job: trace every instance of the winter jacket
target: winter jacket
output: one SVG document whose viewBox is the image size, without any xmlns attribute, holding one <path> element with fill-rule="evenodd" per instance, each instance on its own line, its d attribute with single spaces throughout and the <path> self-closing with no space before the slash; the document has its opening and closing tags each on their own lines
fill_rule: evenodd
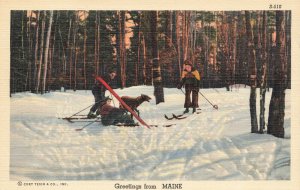
<svg viewBox="0 0 300 190">
<path fill-rule="evenodd" d="M 191 72 L 187 72 L 185 69 L 182 73 L 181 80 L 178 86 L 178 88 L 181 88 L 183 85 L 191 87 L 195 87 L 198 88 L 200 83 L 200 75 L 198 71 L 196 70 L 192 70 Z"/>
<path fill-rule="evenodd" d="M 120 114 L 124 114 L 125 112 L 125 110 L 117 108 L 108 104 L 103 104 L 105 105 L 101 106 L 100 111 L 100 115 L 103 117 L 107 116 L 111 114 L 117 115 Z"/>
<path fill-rule="evenodd" d="M 96 94 L 105 94 L 106 89 L 102 83 L 101 83 L 97 80 L 94 85 L 92 89 L 92 93 L 95 95 Z M 111 81 L 112 81 L 110 77 L 108 76 L 110 75 L 104 75 L 106 76 L 102 77 L 105 82 L 110 85 Z"/>
</svg>

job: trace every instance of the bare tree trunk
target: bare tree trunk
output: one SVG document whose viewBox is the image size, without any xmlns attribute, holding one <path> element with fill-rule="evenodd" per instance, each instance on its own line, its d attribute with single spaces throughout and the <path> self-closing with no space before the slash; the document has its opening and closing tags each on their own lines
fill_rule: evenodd
<svg viewBox="0 0 300 190">
<path fill-rule="evenodd" d="M 119 63 L 120 78 L 121 88 L 124 88 L 126 85 L 126 66 L 125 62 L 126 62 L 125 58 L 126 54 L 125 35 L 125 31 L 126 13 L 125 11 L 119 11 L 118 18 L 118 34 L 119 32 L 118 38 L 117 36 L 118 42 L 117 42 L 119 53 L 118 51 Z"/>
<path fill-rule="evenodd" d="M 177 59 L 172 61 L 172 66 L 174 69 L 174 75 L 172 76 L 172 80 L 174 84 L 172 85 L 176 85 L 176 84 L 180 79 L 181 73 L 180 73 L 181 71 L 180 59 L 178 48 L 178 44 L 177 29 L 177 12 L 179 11 L 172 11 L 172 44 L 176 52 Z"/>
<path fill-rule="evenodd" d="M 78 23 L 78 15 L 79 14 L 75 13 L 75 20 L 74 24 L 73 37 L 73 44 L 72 48 L 74 51 L 75 56 L 74 61 L 74 89 L 72 90 L 76 91 L 77 85 L 77 59 L 78 51 L 76 39 L 77 35 Z M 73 57 L 73 52 L 72 55 Z"/>
<path fill-rule="evenodd" d="M 276 43 L 277 42 L 273 41 L 273 36 L 272 38 L 273 33 L 270 33 L 268 43 L 269 41 L 269 48 L 268 46 L 269 51 L 268 58 L 268 67 L 267 65 L 268 71 L 267 75 L 268 73 L 267 88 L 268 93 L 270 91 L 270 87 L 272 88 L 274 85 L 274 73 L 276 54 Z M 276 28 L 274 27 L 271 28 L 274 30 L 276 30 Z"/>
<path fill-rule="evenodd" d="M 69 89 L 73 88 L 72 87 L 72 79 L 73 65 L 73 43 L 71 48 L 70 46 L 69 53 Z"/>
<path fill-rule="evenodd" d="M 40 83 L 41 71 L 43 58 L 44 42 L 44 37 L 45 23 L 46 15 L 46 11 L 44 11 L 44 13 L 42 23 L 41 37 L 40 46 L 40 58 L 38 68 L 37 78 L 36 87 L 36 93 L 38 93 L 40 88 Z"/>
<path fill-rule="evenodd" d="M 49 46 L 50 47 L 49 50 L 49 66 L 48 77 L 46 79 L 46 87 L 47 91 L 50 91 L 51 86 L 50 86 L 49 87 L 49 81 L 51 81 L 53 74 L 53 62 L 55 58 L 54 51 L 55 53 L 55 29 L 54 31 L 53 38 L 52 49 L 51 46 L 51 42 Z M 51 85 L 51 82 L 50 84 Z"/>
<path fill-rule="evenodd" d="M 237 37 L 237 20 L 236 15 L 234 15 L 232 23 L 232 64 L 231 68 L 232 72 L 232 80 L 234 85 L 236 83 L 235 78 L 236 72 L 235 74 L 236 68 L 236 59 L 237 61 L 236 57 L 237 53 L 236 52 L 237 40 L 236 35 Z"/>
<path fill-rule="evenodd" d="M 68 38 L 67 45 L 69 52 L 69 61 L 68 59 L 69 63 L 69 87 L 71 90 L 72 84 L 72 58 L 73 54 L 72 56 L 73 45 L 71 48 L 70 45 L 71 32 L 72 26 L 72 16 L 70 19 L 69 25 Z"/>
<path fill-rule="evenodd" d="M 44 55 L 45 59 L 44 57 L 44 68 L 43 85 L 42 94 L 45 93 L 46 83 L 47 75 L 48 63 L 49 47 L 50 39 L 51 35 L 51 31 L 53 18 L 53 11 L 54 10 L 50 11 L 50 18 L 47 34 L 45 50 Z"/>
<path fill-rule="evenodd" d="M 52 48 L 50 48 L 49 53 L 49 58 L 50 56 L 49 63 L 49 75 L 48 80 L 52 81 L 53 71 L 53 67 L 54 67 L 60 68 L 60 66 L 58 63 L 56 66 L 55 57 L 55 53 L 56 37 L 57 29 L 58 27 L 57 22 L 59 18 L 59 14 L 57 10 L 56 13 L 56 19 L 57 20 L 53 21 L 54 29 L 53 39 Z M 55 68 L 54 73 L 55 73 L 54 78 L 58 76 L 56 76 L 57 71 L 56 73 L 57 70 Z M 48 83 L 48 87 L 47 88 L 49 92 L 50 88 L 49 84 Z M 58 56 L 60 56 L 59 52 L 58 51 Z M 53 62 L 55 65 L 53 66 Z"/>
<path fill-rule="evenodd" d="M 190 59 L 189 45 L 189 41 L 190 27 L 190 11 L 184 11 L 184 34 L 183 32 L 184 36 L 184 60 L 189 59 Z"/>
<path fill-rule="evenodd" d="M 52 78 L 53 68 L 53 62 L 55 46 L 54 47 L 55 41 L 54 43 L 55 39 L 55 36 L 53 39 L 53 43 L 52 48 L 49 49 L 49 72 L 46 73 L 48 73 L 48 77 L 46 79 L 46 86 L 45 93 L 47 88 L 48 93 L 51 90 L 49 84 L 49 80 L 50 82 Z"/>
<path fill-rule="evenodd" d="M 172 43 L 172 12 L 170 11 L 166 11 L 166 15 L 165 34 L 165 44 L 164 51 L 168 51 L 169 52 L 174 51 L 176 49 Z M 173 65 L 171 61 L 173 60 L 173 56 L 169 58 L 170 60 L 171 58 L 170 63 L 167 63 L 161 64 L 162 76 L 162 80 L 163 86 L 168 87 L 174 83 L 174 70 Z"/>
<path fill-rule="evenodd" d="M 27 22 L 27 16 L 24 15 L 27 13 L 24 11 L 22 11 L 21 24 L 21 53 L 22 51 L 20 58 L 24 61 L 25 57 L 25 53 L 24 40 L 25 42 L 24 38 L 25 26 L 24 22 Z M 28 25 L 30 24 L 31 20 L 30 16 L 29 19 L 29 24 L 27 24 L 27 31 L 28 29 Z M 26 21 L 24 21 L 24 18 L 26 17 Z M 28 34 L 28 31 L 27 32 Z"/>
<path fill-rule="evenodd" d="M 228 22 L 229 19 L 227 17 L 225 13 L 224 15 L 225 19 L 224 20 L 226 24 L 225 25 L 224 33 L 225 41 L 225 45 L 224 43 L 225 49 L 225 61 L 226 73 L 225 78 L 227 91 L 231 90 L 230 89 L 231 79 L 231 72 L 230 55 L 230 26 Z M 209 55 L 205 56 L 208 57 L 208 56 Z M 208 47 L 207 48 L 208 50 Z"/>
<path fill-rule="evenodd" d="M 195 46 L 193 45 L 195 45 L 194 41 L 195 27 L 195 11 L 191 11 L 190 13 L 190 17 L 189 24 L 190 22 L 189 28 L 189 32 L 188 36 L 189 42 L 189 48 L 191 52 L 191 56 L 190 59 L 194 65 L 195 67 L 194 58 Z"/>
<path fill-rule="evenodd" d="M 97 22 L 98 20 L 97 29 L 97 72 L 98 74 L 96 75 L 101 75 L 102 70 L 99 68 L 101 68 L 100 65 L 100 60 L 101 62 L 100 57 L 101 54 L 100 49 L 101 43 L 101 39 L 100 37 L 101 33 L 100 29 L 101 31 L 100 25 L 101 23 L 100 18 L 101 20 L 100 14 L 102 13 L 98 12 L 98 17 Z"/>
<path fill-rule="evenodd" d="M 84 53 L 83 51 L 84 55 L 83 59 L 84 67 L 84 87 L 86 91 L 87 88 L 87 84 L 86 69 L 86 46 L 87 34 L 87 30 L 85 25 L 84 32 L 84 51 L 83 49 Z"/>
<path fill-rule="evenodd" d="M 96 11 L 95 22 L 95 35 L 94 48 L 95 52 L 94 50 L 94 61 L 95 71 L 95 75 L 98 76 L 98 11 Z"/>
<path fill-rule="evenodd" d="M 171 22 L 172 32 L 172 43 L 175 47 L 177 44 L 176 30 L 177 24 L 177 20 L 176 22 L 177 18 L 176 19 L 177 15 L 177 11 L 171 11 L 172 21 L 171 20 L 172 24 Z"/>
<path fill-rule="evenodd" d="M 141 47 L 140 49 L 141 41 L 141 19 L 142 21 L 141 17 L 141 13 L 138 13 L 138 42 L 137 57 L 137 62 L 135 64 L 135 83 L 133 83 L 137 86 L 139 83 L 139 74 L 140 58 L 140 51 Z"/>
<path fill-rule="evenodd" d="M 74 91 L 78 90 L 77 89 L 77 66 L 78 54 L 79 50 L 76 46 L 75 48 L 75 55 L 74 70 Z"/>
<path fill-rule="evenodd" d="M 119 27 L 119 56 L 120 72 L 120 78 L 121 88 L 124 88 L 123 81 L 123 71 L 124 73 L 123 66 L 123 60 L 124 62 L 123 54 L 124 56 L 123 51 L 124 51 L 123 46 L 123 39 L 124 41 L 123 32 L 123 28 L 122 30 L 123 24 L 122 25 L 123 21 L 123 16 L 122 18 L 123 14 L 121 10 L 119 13 L 119 21 L 118 25 L 119 23 L 118 29 Z"/>
<path fill-rule="evenodd" d="M 197 41 L 197 29 L 196 28 L 194 29 L 194 36 L 193 36 L 193 49 L 195 50 L 197 46 L 196 46 L 196 41 Z M 196 26 L 195 26 L 196 27 Z"/>
<path fill-rule="evenodd" d="M 162 85 L 161 71 L 159 62 L 158 47 L 157 34 L 158 36 L 157 29 L 157 11 L 152 11 L 150 12 L 151 16 L 151 20 L 150 23 L 151 31 L 152 51 L 152 57 L 153 62 L 152 69 L 153 73 L 154 93 L 156 100 L 156 104 L 158 104 L 162 102 L 164 102 L 164 93 Z"/>
<path fill-rule="evenodd" d="M 261 34 L 262 32 L 262 47 L 261 54 L 262 60 L 261 67 L 261 71 L 260 90 L 260 127 L 259 132 L 262 133 L 265 127 L 265 96 L 266 92 L 267 68 L 267 18 L 266 11 L 263 11 L 263 20 Z"/>
<path fill-rule="evenodd" d="M 62 65 L 63 69 L 63 72 L 66 76 L 66 64 L 67 66 L 66 54 L 64 44 L 62 40 L 63 40 L 62 37 L 60 27 L 59 28 L 59 32 L 62 49 L 63 55 L 63 67 Z"/>
<path fill-rule="evenodd" d="M 286 37 L 286 47 L 287 71 L 287 88 L 291 89 L 291 11 L 285 11 L 286 14 L 285 19 Z"/>
<path fill-rule="evenodd" d="M 40 12 L 38 11 L 36 15 L 36 21 L 35 38 L 35 48 L 34 61 L 34 65 L 33 78 L 31 88 L 31 92 L 34 92 L 35 90 L 36 84 L 35 86 L 37 79 L 37 74 L 38 58 L 38 49 L 39 45 L 38 47 L 39 37 L 39 18 Z"/>
<path fill-rule="evenodd" d="M 143 43 L 142 41 L 143 47 L 143 84 L 146 84 L 147 80 L 146 71 L 147 57 L 146 51 L 147 53 L 146 47 L 145 36 L 143 33 Z"/>
<path fill-rule="evenodd" d="M 187 49 L 186 33 L 187 33 L 186 28 L 187 30 L 186 23 L 186 16 L 187 12 L 186 14 L 187 11 L 183 11 L 182 16 L 182 44 L 183 56 L 182 54 L 183 58 L 183 61 L 187 59 L 187 51 L 186 47 Z"/>
<path fill-rule="evenodd" d="M 116 11 L 118 12 L 116 13 L 118 18 L 118 27 L 115 29 L 117 30 L 116 35 L 116 49 L 117 53 L 116 51 L 117 59 L 117 73 L 118 73 L 117 77 L 117 81 L 118 85 L 122 86 L 121 85 L 121 52 L 120 54 L 121 50 L 121 33 L 120 35 L 121 29 L 121 15 L 120 11 Z"/>
<path fill-rule="evenodd" d="M 26 79 L 25 90 L 27 90 L 27 86 L 28 84 L 28 89 L 31 90 L 32 78 L 32 47 L 31 30 L 31 26 L 32 10 L 30 15 L 28 24 L 27 25 L 27 31 L 26 29 L 27 35 L 28 47 L 27 51 L 28 55 L 28 62 L 27 75 Z M 25 49 L 23 49 L 23 59 L 25 58 L 24 53 L 25 53 Z M 26 15 L 27 13 L 27 11 L 23 11 L 23 15 Z M 23 24 L 24 18 L 23 20 L 22 18 L 22 26 Z M 22 31 L 22 36 L 24 35 Z M 22 38 L 23 40 L 23 37 Z M 23 42 L 22 43 L 23 45 Z"/>
<path fill-rule="evenodd" d="M 167 49 L 171 47 L 172 45 L 172 15 L 171 11 L 167 11 L 165 29 L 165 48 Z"/>
<path fill-rule="evenodd" d="M 122 87 L 123 89 L 126 85 L 126 52 L 125 35 L 126 33 L 125 29 L 126 17 L 126 13 L 125 11 L 121 11 L 121 30 L 120 32 L 122 36 L 121 45 L 121 52 L 122 54 L 121 59 L 122 57 L 121 66 L 121 81 Z"/>
<path fill-rule="evenodd" d="M 229 56 L 230 58 L 229 51 L 229 34 L 228 29 L 229 31 L 229 25 L 227 21 L 227 15 L 222 12 L 222 23 L 220 27 L 220 37 L 218 38 L 220 42 L 220 47 L 221 51 L 220 53 L 221 61 L 220 59 L 221 65 L 221 72 L 223 80 L 225 86 L 227 91 L 231 90 L 230 89 L 230 67 Z M 207 58 L 205 58 L 204 70 L 205 70 L 204 74 L 206 77 L 207 73 L 207 69 L 206 65 L 207 61 L 206 62 Z M 204 49 L 207 50 L 207 47 Z"/>
<path fill-rule="evenodd" d="M 182 73 L 181 56 L 181 47 L 180 43 L 181 45 L 180 34 L 180 28 L 179 15 L 179 11 L 176 11 L 176 31 L 177 45 L 177 49 L 178 61 L 178 65 L 179 73 Z"/>
<path fill-rule="evenodd" d="M 285 104 L 285 100 L 286 78 L 287 64 L 285 46 L 285 26 L 284 11 L 276 11 L 276 56 L 275 65 L 274 78 L 274 82 L 271 100 L 269 109 L 268 128 L 267 132 L 277 137 L 284 138 L 284 126 Z"/>
<path fill-rule="evenodd" d="M 258 127 L 256 111 L 256 89 L 257 85 L 256 82 L 257 78 L 256 59 L 254 46 L 253 37 L 253 33 L 251 24 L 250 20 L 251 18 L 250 13 L 249 11 L 245 11 L 246 21 L 246 28 L 248 43 L 248 60 L 249 66 L 250 84 L 251 88 L 250 95 L 250 105 L 251 125 L 251 132 L 253 133 L 257 133 L 258 131 Z"/>
</svg>

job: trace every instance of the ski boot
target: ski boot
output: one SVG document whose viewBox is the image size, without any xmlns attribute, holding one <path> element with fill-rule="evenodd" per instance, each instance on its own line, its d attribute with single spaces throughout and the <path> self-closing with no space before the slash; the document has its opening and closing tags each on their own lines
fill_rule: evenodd
<svg viewBox="0 0 300 190">
<path fill-rule="evenodd" d="M 193 113 L 197 112 L 196 111 L 196 108 L 193 108 Z"/>
<path fill-rule="evenodd" d="M 87 116 L 87 118 L 92 119 L 96 118 L 97 116 L 91 111 L 90 111 Z"/>
<path fill-rule="evenodd" d="M 138 122 L 135 122 L 127 124 L 129 126 L 133 126 L 131 127 L 138 126 L 139 126 L 139 123 Z"/>
<path fill-rule="evenodd" d="M 185 114 L 189 112 L 189 108 L 186 108 L 184 112 L 183 113 Z"/>
<path fill-rule="evenodd" d="M 100 115 L 100 110 L 99 108 L 96 112 L 96 116 L 95 114 L 96 117 Z"/>
</svg>

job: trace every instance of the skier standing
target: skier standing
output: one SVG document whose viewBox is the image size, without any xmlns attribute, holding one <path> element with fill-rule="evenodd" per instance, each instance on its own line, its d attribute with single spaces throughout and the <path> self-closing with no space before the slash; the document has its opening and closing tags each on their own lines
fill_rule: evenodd
<svg viewBox="0 0 300 190">
<path fill-rule="evenodd" d="M 189 112 L 189 108 L 192 107 L 193 109 L 193 113 L 196 112 L 196 108 L 198 108 L 199 107 L 198 102 L 198 96 L 200 80 L 200 75 L 198 71 L 194 68 L 193 67 L 191 61 L 187 60 L 185 60 L 184 63 L 184 69 L 181 76 L 181 80 L 177 86 L 178 89 L 181 89 L 184 85 L 185 89 L 185 99 L 184 108 L 186 108 L 184 112 L 184 113 L 188 113 Z M 192 102 L 190 96 L 192 92 Z"/>
<path fill-rule="evenodd" d="M 105 99 L 105 93 L 106 89 L 100 82 L 96 81 L 92 89 L 92 94 L 94 95 L 95 103 L 90 110 L 87 117 L 89 118 L 93 118 L 97 117 L 98 114 L 99 116 L 99 112 L 97 112 L 96 112 L 99 107 L 101 102 L 101 101 Z M 111 69 L 106 75 L 102 77 L 105 81 L 109 84 L 113 81 L 117 74 L 115 69 Z M 95 112 L 97 113 L 95 114 L 94 114 Z"/>
</svg>

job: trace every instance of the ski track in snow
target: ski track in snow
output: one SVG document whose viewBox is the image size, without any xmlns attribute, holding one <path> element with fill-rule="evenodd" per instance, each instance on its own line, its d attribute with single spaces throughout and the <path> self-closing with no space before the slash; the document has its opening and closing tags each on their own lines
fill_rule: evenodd
<svg viewBox="0 0 300 190">
<path fill-rule="evenodd" d="M 157 124 L 161 126 L 149 129 L 143 126 L 137 127 L 130 127 L 102 126 L 99 122 L 91 125 L 79 132 L 74 130 L 83 126 L 85 122 L 71 123 L 57 118 L 68 116 L 86 107 L 94 101 L 90 91 L 83 91 L 53 92 L 43 95 L 24 93 L 14 94 L 11 100 L 11 150 L 10 171 L 12 180 L 113 180 L 117 179 L 132 180 L 252 180 L 281 179 L 286 180 L 290 178 L 290 91 L 287 89 L 286 102 L 285 124 L 286 138 L 281 139 L 265 134 L 250 134 L 249 88 L 234 89 L 229 92 L 219 88 L 218 93 L 211 89 L 204 89 L 200 91 L 214 103 L 218 105 L 219 110 L 215 110 L 199 95 L 200 114 L 187 114 L 188 118 L 181 120 L 164 120 L 164 114 L 171 115 L 171 113 L 180 114 L 184 110 L 183 106 L 184 98 L 183 94 L 176 89 L 165 89 L 165 103 L 155 105 L 152 87 L 140 86 L 115 91 L 120 95 L 126 95 L 137 96 L 141 93 L 152 95 L 151 103 L 145 102 L 139 108 L 141 116 L 147 124 Z M 266 103 L 266 119 L 270 97 L 272 92 L 267 92 Z M 162 124 L 177 123 L 171 127 L 161 127 Z M 115 105 L 118 106 L 118 102 L 114 99 Z M 88 109 L 83 113 L 87 113 Z"/>
</svg>

